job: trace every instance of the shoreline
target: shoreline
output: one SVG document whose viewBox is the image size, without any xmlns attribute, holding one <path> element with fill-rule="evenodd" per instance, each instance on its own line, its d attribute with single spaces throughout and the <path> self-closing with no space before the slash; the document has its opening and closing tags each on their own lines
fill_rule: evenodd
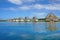
<svg viewBox="0 0 60 40">
<path fill-rule="evenodd" d="M 0 22 L 34 22 L 34 21 L 13 21 L 4 20 L 0 20 Z M 41 20 L 37 20 L 39 21 L 35 21 L 35 22 L 49 22 L 51 21 Z M 60 20 L 58 21 L 53 21 L 56 22 L 60 22 Z"/>
</svg>

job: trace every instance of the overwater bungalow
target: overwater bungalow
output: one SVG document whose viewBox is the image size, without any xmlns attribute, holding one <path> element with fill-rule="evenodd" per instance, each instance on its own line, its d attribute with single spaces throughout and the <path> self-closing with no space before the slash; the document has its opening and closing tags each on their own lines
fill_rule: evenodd
<svg viewBox="0 0 60 40">
<path fill-rule="evenodd" d="M 30 21 L 29 17 L 25 17 L 25 22 L 29 22 Z"/>
<path fill-rule="evenodd" d="M 8 22 L 12 20 L 10 19 L 7 20 Z"/>
<path fill-rule="evenodd" d="M 21 18 L 13 18 L 15 19 L 10 19 L 7 21 L 14 22 L 21 22 L 25 20 Z"/>
<path fill-rule="evenodd" d="M 58 21 L 58 17 L 53 14 L 54 13 L 49 13 L 46 17 L 46 21 Z"/>
<path fill-rule="evenodd" d="M 59 21 L 60 23 L 60 18 Z"/>
<path fill-rule="evenodd" d="M 23 22 L 25 20 L 22 18 L 18 18 L 19 22 Z"/>
<path fill-rule="evenodd" d="M 17 18 L 14 19 L 15 22 L 19 22 L 19 19 Z"/>
<path fill-rule="evenodd" d="M 16 20 L 14 19 L 8 19 L 9 22 L 14 22 Z"/>
<path fill-rule="evenodd" d="M 9 19 L 8 21 L 12 22 L 16 22 L 17 21 L 15 17 L 14 19 Z"/>
<path fill-rule="evenodd" d="M 35 17 L 34 16 L 32 20 L 34 21 L 32 22 L 37 22 L 38 20 L 36 16 Z"/>
</svg>

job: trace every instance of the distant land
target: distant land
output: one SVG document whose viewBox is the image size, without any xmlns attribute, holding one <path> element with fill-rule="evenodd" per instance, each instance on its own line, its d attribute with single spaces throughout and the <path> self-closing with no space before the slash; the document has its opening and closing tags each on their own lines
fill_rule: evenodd
<svg viewBox="0 0 60 40">
<path fill-rule="evenodd" d="M 0 20 L 0 22 L 50 22 L 48 21 L 60 22 L 60 20 L 57 16 L 52 13 L 50 13 L 44 18 L 42 18 L 38 19 L 35 15 L 31 20 L 29 17 L 21 18 L 16 18 L 3 20 Z"/>
</svg>

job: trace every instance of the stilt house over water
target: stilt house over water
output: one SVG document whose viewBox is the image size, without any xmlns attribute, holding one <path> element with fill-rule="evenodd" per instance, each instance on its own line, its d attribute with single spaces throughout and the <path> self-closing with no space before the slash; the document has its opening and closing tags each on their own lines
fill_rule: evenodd
<svg viewBox="0 0 60 40">
<path fill-rule="evenodd" d="M 46 21 L 58 21 L 58 17 L 52 13 L 49 13 L 46 17 Z"/>
<path fill-rule="evenodd" d="M 29 17 L 25 17 L 25 22 L 29 22 L 30 21 Z"/>
<path fill-rule="evenodd" d="M 38 19 L 35 15 L 32 20 L 34 21 L 32 22 L 37 22 L 38 20 Z"/>
</svg>

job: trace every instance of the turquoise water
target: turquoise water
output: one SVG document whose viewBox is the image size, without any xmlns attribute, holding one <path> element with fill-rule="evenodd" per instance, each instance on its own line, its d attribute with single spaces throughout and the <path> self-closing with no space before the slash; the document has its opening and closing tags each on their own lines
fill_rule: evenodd
<svg viewBox="0 0 60 40">
<path fill-rule="evenodd" d="M 58 22 L 51 24 L 47 22 L 0 22 L 0 40 L 60 40 L 60 22 Z"/>
</svg>

